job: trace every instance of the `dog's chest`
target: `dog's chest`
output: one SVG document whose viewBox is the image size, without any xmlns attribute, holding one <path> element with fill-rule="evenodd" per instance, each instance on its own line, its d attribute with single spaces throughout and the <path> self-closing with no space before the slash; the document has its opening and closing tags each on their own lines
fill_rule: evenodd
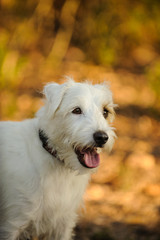
<svg viewBox="0 0 160 240">
<path fill-rule="evenodd" d="M 43 198 L 42 203 L 43 205 L 41 209 L 43 218 L 44 220 L 53 225 L 56 225 L 59 221 L 61 222 L 63 218 L 64 219 L 68 218 L 75 215 L 76 211 L 79 206 L 83 196 L 88 180 L 88 176 L 82 175 L 84 176 L 77 176 L 73 174 L 69 173 L 71 174 L 58 173 L 57 172 L 52 175 L 48 176 L 45 180 L 43 186 Z"/>
</svg>

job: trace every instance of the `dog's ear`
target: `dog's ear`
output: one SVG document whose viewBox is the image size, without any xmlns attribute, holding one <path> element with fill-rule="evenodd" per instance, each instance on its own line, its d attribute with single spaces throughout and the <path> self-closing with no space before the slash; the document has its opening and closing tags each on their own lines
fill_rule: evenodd
<svg viewBox="0 0 160 240">
<path fill-rule="evenodd" d="M 48 84 L 44 87 L 44 91 L 43 92 L 45 96 L 47 101 L 48 113 L 52 117 L 58 108 L 63 98 L 63 96 L 67 88 L 67 85 L 65 84 L 60 85 L 56 83 L 50 83 Z"/>
<path fill-rule="evenodd" d="M 113 99 L 112 92 L 110 89 L 110 83 L 108 82 L 103 82 L 99 84 L 96 84 L 95 86 L 96 88 L 104 92 L 106 97 L 106 109 L 108 109 L 110 113 L 108 118 L 107 118 L 110 123 L 112 123 L 115 117 L 115 111 L 114 109 L 118 107 L 118 105 L 113 103 Z"/>
</svg>

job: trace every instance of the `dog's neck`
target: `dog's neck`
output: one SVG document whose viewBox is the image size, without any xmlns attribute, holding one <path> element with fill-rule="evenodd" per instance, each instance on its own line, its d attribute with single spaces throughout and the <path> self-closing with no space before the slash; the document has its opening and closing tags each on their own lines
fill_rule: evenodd
<svg viewBox="0 0 160 240">
<path fill-rule="evenodd" d="M 42 143 L 43 148 L 54 157 L 59 160 L 61 159 L 58 157 L 57 151 L 50 147 L 48 143 L 49 139 L 46 135 L 43 130 L 39 129 L 39 137 Z"/>
</svg>

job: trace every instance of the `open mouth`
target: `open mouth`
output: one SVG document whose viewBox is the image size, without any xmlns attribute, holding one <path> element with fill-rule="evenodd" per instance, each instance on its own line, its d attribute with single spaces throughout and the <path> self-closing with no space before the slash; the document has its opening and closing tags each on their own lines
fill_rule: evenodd
<svg viewBox="0 0 160 240">
<path fill-rule="evenodd" d="M 79 161 L 84 167 L 89 168 L 95 168 L 99 166 L 100 161 L 100 157 L 98 153 L 97 152 L 97 148 L 84 148 L 82 149 L 75 149 L 75 153 L 77 154 L 77 157 Z"/>
</svg>

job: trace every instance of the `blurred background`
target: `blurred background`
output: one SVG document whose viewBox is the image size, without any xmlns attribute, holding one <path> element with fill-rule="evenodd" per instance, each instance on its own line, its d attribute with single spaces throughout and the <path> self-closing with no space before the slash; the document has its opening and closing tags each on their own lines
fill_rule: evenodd
<svg viewBox="0 0 160 240">
<path fill-rule="evenodd" d="M 110 156 L 102 155 L 100 170 L 93 176 L 84 198 L 86 207 L 83 212 L 76 230 L 78 240 L 160 240 L 160 0 L 91 0 L 0 0 L 0 120 L 21 120 L 32 117 L 41 105 L 42 90 L 45 83 L 55 81 L 60 83 L 64 81 L 64 76 L 68 75 L 76 79 L 76 81 L 92 80 L 93 82 L 110 81 L 115 101 L 119 106 L 114 124 L 118 138 Z"/>
</svg>

